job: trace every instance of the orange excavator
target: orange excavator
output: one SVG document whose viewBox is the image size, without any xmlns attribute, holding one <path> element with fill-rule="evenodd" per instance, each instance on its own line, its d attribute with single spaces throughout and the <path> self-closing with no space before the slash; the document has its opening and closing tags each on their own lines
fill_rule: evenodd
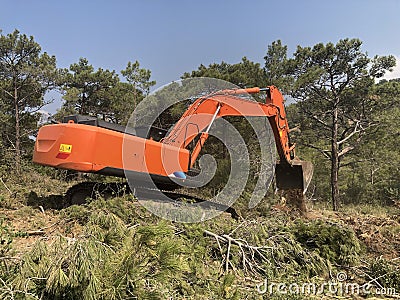
<svg viewBox="0 0 400 300">
<path fill-rule="evenodd" d="M 77 115 L 64 118 L 62 123 L 52 124 L 41 127 L 38 133 L 34 150 L 33 161 L 38 164 L 76 171 L 123 177 L 128 173 L 135 178 L 139 185 L 146 182 L 150 177 L 153 182 L 165 186 L 173 187 L 177 185 L 176 177 L 172 180 L 171 174 L 176 174 L 178 178 L 183 180 L 190 173 L 199 154 L 208 137 L 210 128 L 216 119 L 227 116 L 266 117 L 270 123 L 274 137 L 279 158 L 275 168 L 276 187 L 281 190 L 306 190 L 312 176 L 312 163 L 298 160 L 295 155 L 295 145 L 289 141 L 289 129 L 284 104 L 284 99 L 278 88 L 271 86 L 265 88 L 225 89 L 197 98 L 188 108 L 179 120 L 168 132 L 154 127 L 129 130 L 122 126 L 100 120 L 95 117 Z M 242 95 L 266 92 L 265 103 L 248 100 Z M 196 141 L 195 146 L 190 150 L 188 146 L 192 141 Z"/>
</svg>

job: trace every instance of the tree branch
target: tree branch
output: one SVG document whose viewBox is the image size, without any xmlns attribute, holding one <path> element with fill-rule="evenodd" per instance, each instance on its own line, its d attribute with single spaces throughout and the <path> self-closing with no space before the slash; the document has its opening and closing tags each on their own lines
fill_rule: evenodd
<svg viewBox="0 0 400 300">
<path fill-rule="evenodd" d="M 333 128 L 327 124 L 327 123 L 320 119 L 315 115 L 312 115 L 312 118 L 325 127 L 329 129 Z"/>
<path fill-rule="evenodd" d="M 339 158 L 346 154 L 347 153 L 355 148 L 356 147 L 350 146 L 346 147 L 338 154 L 338 156 Z"/>
<path fill-rule="evenodd" d="M 233 238 L 229 235 L 225 234 L 221 235 L 216 234 L 205 229 L 204 233 L 215 238 L 217 242 L 222 255 L 222 248 L 220 242 L 221 241 L 227 244 L 227 249 L 225 255 L 225 271 L 227 272 L 229 269 L 229 265 L 233 266 L 229 259 L 231 252 L 232 245 L 235 245 L 239 247 L 240 254 L 242 258 L 242 262 L 243 270 L 247 271 L 248 267 L 252 272 L 256 268 L 265 271 L 262 267 L 258 265 L 256 259 L 256 255 L 264 261 L 269 261 L 265 256 L 267 250 L 271 251 L 274 250 L 274 247 L 264 246 L 253 246 L 248 244 L 248 242 L 242 239 L 237 239 Z"/>
<path fill-rule="evenodd" d="M 12 98 L 14 99 L 14 95 L 5 89 L 2 90 Z"/>
<path fill-rule="evenodd" d="M 348 136 L 337 142 L 337 145 L 341 145 L 342 144 L 348 140 L 353 136 L 361 131 L 362 130 L 358 130 L 358 129 L 360 122 L 361 121 L 357 121 L 355 126 L 353 132 L 351 132 Z"/>
<path fill-rule="evenodd" d="M 315 93 L 321 98 L 327 101 L 327 102 L 332 104 L 333 102 L 331 98 L 330 100 L 330 98 L 326 96 L 321 93 L 320 89 L 314 88 L 316 87 L 311 86 L 310 89 L 311 90 Z"/>
<path fill-rule="evenodd" d="M 318 147 L 311 144 L 304 144 L 304 146 L 314 149 L 318 151 L 322 154 L 327 158 L 330 160 L 331 160 L 330 150 L 323 149 Z"/>
</svg>

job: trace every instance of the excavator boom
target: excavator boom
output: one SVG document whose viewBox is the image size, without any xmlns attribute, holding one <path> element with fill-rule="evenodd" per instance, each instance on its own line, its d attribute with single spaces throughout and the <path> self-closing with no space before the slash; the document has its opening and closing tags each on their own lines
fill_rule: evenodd
<svg viewBox="0 0 400 300">
<path fill-rule="evenodd" d="M 161 141 L 165 144 L 184 148 L 200 133 L 200 137 L 191 155 L 191 166 L 193 165 L 199 154 L 202 147 L 208 136 L 208 132 L 215 119 L 226 116 L 267 117 L 272 128 L 279 157 L 279 161 L 276 166 L 276 181 L 278 189 L 286 190 L 291 189 L 301 189 L 305 192 L 312 178 L 313 168 L 312 163 L 301 161 L 295 157 L 295 144 L 290 144 L 289 134 L 290 130 L 287 120 L 284 104 L 284 98 L 277 88 L 273 86 L 264 88 L 257 87 L 242 89 L 222 90 L 197 99 L 186 111 L 177 123 L 173 127 L 169 135 Z M 265 103 L 256 102 L 239 96 L 242 95 L 260 93 L 261 91 L 266 93 Z M 196 126 L 189 126 L 192 124 L 196 124 Z"/>
</svg>

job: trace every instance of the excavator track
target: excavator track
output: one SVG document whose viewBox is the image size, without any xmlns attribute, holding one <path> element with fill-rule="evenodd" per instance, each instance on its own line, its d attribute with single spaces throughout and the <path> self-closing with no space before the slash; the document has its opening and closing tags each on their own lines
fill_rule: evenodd
<svg viewBox="0 0 400 300">
<path fill-rule="evenodd" d="M 233 219 L 240 219 L 240 216 L 234 208 L 216 202 L 212 202 L 191 193 L 187 190 L 183 188 L 176 190 L 160 190 L 141 186 L 136 188 L 132 191 L 127 182 L 100 183 L 98 182 L 81 182 L 68 189 L 64 197 L 64 206 L 77 205 L 85 204 L 88 198 L 91 199 L 95 199 L 99 197 L 108 198 L 122 196 L 126 194 L 134 194 L 135 197 L 140 200 L 146 200 L 165 201 L 166 197 L 170 199 L 175 200 L 177 205 L 180 203 L 200 203 L 202 208 L 207 209 L 215 209 L 221 211 L 225 211 L 230 214 Z"/>
<path fill-rule="evenodd" d="M 110 183 L 88 182 L 81 182 L 69 188 L 66 193 L 63 200 L 64 202 L 64 206 L 76 205 L 85 204 L 87 199 L 88 198 L 95 199 L 100 196 L 106 198 L 117 196 L 121 196 L 125 193 L 131 193 L 129 186 L 125 183 L 120 183 L 116 182 Z"/>
</svg>

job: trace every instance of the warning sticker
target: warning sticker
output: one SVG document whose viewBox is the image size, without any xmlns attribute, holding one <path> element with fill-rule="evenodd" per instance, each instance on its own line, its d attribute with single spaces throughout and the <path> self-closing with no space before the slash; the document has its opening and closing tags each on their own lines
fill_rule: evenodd
<svg viewBox="0 0 400 300">
<path fill-rule="evenodd" d="M 64 153 L 71 153 L 72 149 L 72 145 L 68 144 L 60 144 L 59 151 L 59 152 Z"/>
</svg>

